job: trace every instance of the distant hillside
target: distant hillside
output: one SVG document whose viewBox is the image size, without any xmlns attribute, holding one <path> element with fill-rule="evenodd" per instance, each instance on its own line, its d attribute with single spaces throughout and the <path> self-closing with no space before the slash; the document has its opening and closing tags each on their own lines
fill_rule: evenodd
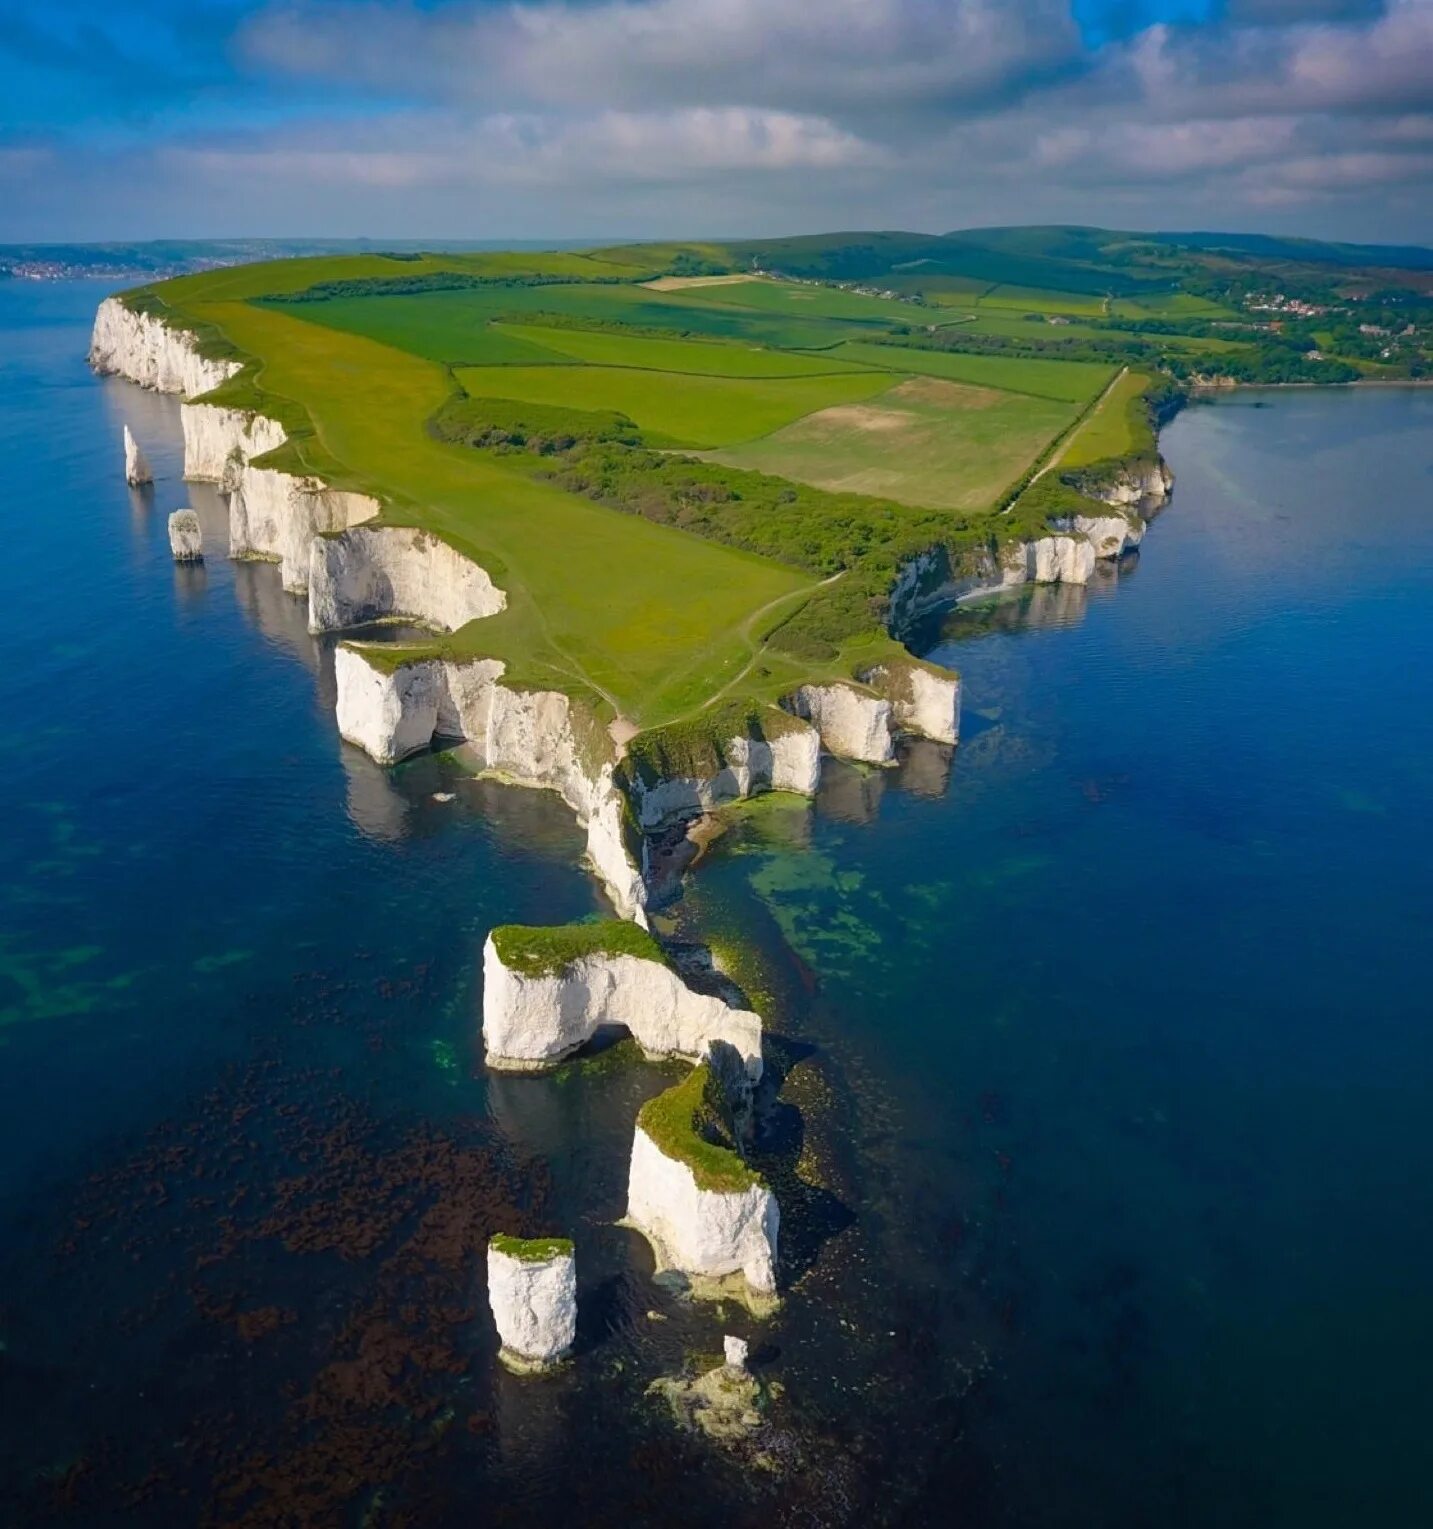
<svg viewBox="0 0 1433 1529">
<path fill-rule="evenodd" d="M 1353 276 L 1366 271 L 1370 285 L 1385 284 L 1388 271 L 1433 272 L 1433 250 L 1412 246 L 1359 245 L 1251 234 L 1145 232 L 1062 225 L 974 228 L 936 235 L 900 231 L 848 232 L 702 246 L 704 259 L 721 249 L 735 268 L 761 268 L 800 278 L 828 281 L 881 282 L 902 291 L 959 290 L 992 284 L 1107 297 L 1127 297 L 1198 288 L 1213 278 L 1226 278 L 1231 271 L 1267 272 L 1278 279 L 1329 280 L 1331 270 Z"/>
</svg>

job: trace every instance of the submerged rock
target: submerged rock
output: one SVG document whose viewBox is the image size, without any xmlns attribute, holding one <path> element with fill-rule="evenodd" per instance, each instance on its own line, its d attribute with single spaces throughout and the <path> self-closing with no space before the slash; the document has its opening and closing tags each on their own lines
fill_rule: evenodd
<svg viewBox="0 0 1433 1529">
<path fill-rule="evenodd" d="M 201 526 L 194 509 L 185 508 L 174 512 L 168 517 L 168 534 L 172 554 L 175 562 L 198 562 L 203 560 Z"/>
<path fill-rule="evenodd" d="M 501 1342 L 500 1360 L 515 1373 L 533 1373 L 552 1368 L 568 1354 L 576 1336 L 576 1283 L 573 1244 L 564 1238 L 524 1239 L 501 1235 L 491 1238 L 488 1250 L 488 1283 L 490 1304 Z"/>
<path fill-rule="evenodd" d="M 128 424 L 123 427 L 126 482 L 133 487 L 153 483 L 153 472 L 145 454 L 138 444 Z"/>
<path fill-rule="evenodd" d="M 666 1400 L 679 1424 L 726 1446 L 745 1444 L 764 1426 L 768 1396 L 760 1381 L 743 1366 L 724 1363 L 694 1378 L 683 1375 L 660 1377 L 649 1386 L 648 1393 Z M 726 1339 L 728 1344 L 741 1340 Z"/>
</svg>

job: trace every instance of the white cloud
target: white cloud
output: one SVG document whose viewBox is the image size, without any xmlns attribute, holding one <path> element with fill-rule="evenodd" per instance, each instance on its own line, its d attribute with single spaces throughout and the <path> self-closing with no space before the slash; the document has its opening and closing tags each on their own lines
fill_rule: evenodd
<svg viewBox="0 0 1433 1529">
<path fill-rule="evenodd" d="M 402 93 L 416 98 L 489 102 L 497 96 L 531 105 L 642 110 L 680 105 L 752 106 L 814 114 L 957 107 L 983 101 L 1079 60 L 1079 37 L 1064 0 L 822 0 L 602 0 L 598 5 L 541 0 L 498 7 L 467 5 L 430 12 L 373 4 L 287 5 L 257 15 L 241 37 L 248 58 L 267 67 L 363 84 L 381 94 Z"/>
</svg>

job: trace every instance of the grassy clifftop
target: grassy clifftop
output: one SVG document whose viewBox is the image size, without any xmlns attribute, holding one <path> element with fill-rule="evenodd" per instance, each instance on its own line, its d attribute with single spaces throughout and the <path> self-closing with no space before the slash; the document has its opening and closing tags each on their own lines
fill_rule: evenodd
<svg viewBox="0 0 1433 1529">
<path fill-rule="evenodd" d="M 501 658 L 511 683 L 563 690 L 603 722 L 619 713 L 642 730 L 692 724 L 707 741 L 722 729 L 696 720 L 731 706 L 761 709 L 804 680 L 842 677 L 900 649 L 885 636 L 887 595 L 904 561 L 930 547 L 967 562 L 1045 528 L 1044 494 L 1001 507 L 1112 371 L 1085 363 L 945 355 L 899 343 L 917 309 L 906 299 L 751 276 L 754 251 L 710 244 L 582 252 L 326 256 L 210 271 L 138 289 L 126 302 L 195 333 L 203 351 L 243 363 L 212 400 L 279 418 L 290 438 L 266 463 L 376 496 L 388 522 L 422 526 L 481 563 L 509 599 L 504 612 L 444 638 L 444 655 Z M 741 278 L 710 286 L 681 279 L 716 268 Z M 698 460 L 682 448 L 716 443 L 730 460 Z M 877 252 L 901 253 L 901 241 L 874 235 Z"/>
</svg>

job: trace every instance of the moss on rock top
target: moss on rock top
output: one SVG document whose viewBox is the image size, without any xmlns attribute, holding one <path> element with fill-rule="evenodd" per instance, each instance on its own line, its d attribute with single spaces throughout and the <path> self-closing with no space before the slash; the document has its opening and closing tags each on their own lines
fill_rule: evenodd
<svg viewBox="0 0 1433 1529">
<path fill-rule="evenodd" d="M 547 1262 L 562 1256 L 572 1256 L 575 1246 L 571 1239 L 556 1237 L 532 1238 L 520 1238 L 507 1234 L 494 1234 L 489 1241 L 490 1248 L 506 1256 L 528 1263 L 538 1263 Z"/>
<path fill-rule="evenodd" d="M 735 1151 L 710 1138 L 705 1132 L 715 1131 L 724 1113 L 719 1095 L 721 1085 L 708 1062 L 702 1062 L 679 1084 L 646 1102 L 638 1114 L 638 1126 L 666 1156 L 685 1164 L 691 1171 L 699 1189 L 734 1194 L 765 1182 Z"/>
<path fill-rule="evenodd" d="M 554 926 L 505 925 L 494 928 L 491 935 L 497 954 L 505 967 L 524 976 L 537 977 L 558 975 L 578 959 L 591 956 L 630 956 L 667 965 L 666 955 L 652 935 L 631 921 L 613 919 L 599 922 Z"/>
</svg>

